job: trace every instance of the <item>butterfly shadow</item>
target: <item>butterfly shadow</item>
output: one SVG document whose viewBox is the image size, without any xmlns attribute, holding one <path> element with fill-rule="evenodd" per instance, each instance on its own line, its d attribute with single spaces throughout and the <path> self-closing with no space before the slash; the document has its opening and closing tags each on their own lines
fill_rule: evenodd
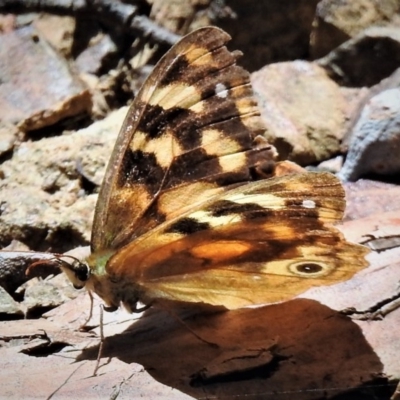
<svg viewBox="0 0 400 400">
<path fill-rule="evenodd" d="M 297 299 L 283 303 L 261 307 L 222 312 L 192 313 L 180 310 L 176 313 L 185 323 L 180 322 L 165 311 L 152 309 L 123 332 L 105 338 L 102 358 L 115 357 L 128 364 L 140 363 L 154 379 L 196 398 L 239 398 L 251 395 L 251 399 L 286 399 L 293 398 L 300 399 L 341 398 L 340 394 L 352 391 L 373 392 L 377 390 L 376 377 L 382 376 L 382 363 L 367 342 L 358 326 L 349 318 L 313 300 L 305 299 Z M 82 351 L 79 359 L 96 359 L 98 347 Z M 216 345 L 208 344 L 196 337 L 195 334 Z"/>
</svg>

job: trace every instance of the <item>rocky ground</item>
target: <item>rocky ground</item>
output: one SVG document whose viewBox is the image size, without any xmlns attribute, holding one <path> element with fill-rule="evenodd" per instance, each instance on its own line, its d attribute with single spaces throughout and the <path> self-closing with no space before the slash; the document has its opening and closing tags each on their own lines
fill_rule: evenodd
<svg viewBox="0 0 400 400">
<path fill-rule="evenodd" d="M 6 251 L 35 251 L 28 257 L 9 257 L 7 252 L 0 252 L 0 398 L 131 398 L 372 399 L 399 399 L 400 359 L 399 331 L 400 321 L 400 202 L 400 1 L 348 0 L 268 1 L 156 0 L 121 2 L 94 1 L 90 2 L 2 0 L 0 6 L 0 247 Z M 122 311 L 104 314 L 104 344 L 97 376 L 93 376 L 99 345 L 99 309 L 97 305 L 85 331 L 79 330 L 90 310 L 88 295 L 74 290 L 62 275 L 48 267 L 39 271 L 41 276 L 30 279 L 24 273 L 30 261 L 44 258 L 43 252 L 62 253 L 89 245 L 94 208 L 106 165 L 129 104 L 157 60 L 179 37 L 196 28 L 211 24 L 223 28 L 233 37 L 229 47 L 244 52 L 239 64 L 248 68 L 266 127 L 265 138 L 278 149 L 280 159 L 293 161 L 309 170 L 326 170 L 339 174 L 347 193 L 346 217 L 340 227 L 348 239 L 371 247 L 370 266 L 346 283 L 314 289 L 289 302 L 225 313 L 196 314 L 189 310 L 175 311 L 196 334 L 219 345 L 218 349 L 198 340 L 188 329 L 164 311 L 148 310 L 140 319 Z M 349 317 L 337 311 L 350 308 L 366 313 L 349 312 Z"/>
</svg>

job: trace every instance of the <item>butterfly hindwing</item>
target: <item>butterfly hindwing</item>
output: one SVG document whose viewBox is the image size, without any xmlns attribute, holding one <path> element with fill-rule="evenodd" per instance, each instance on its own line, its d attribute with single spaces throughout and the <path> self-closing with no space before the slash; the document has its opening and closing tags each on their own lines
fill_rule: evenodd
<svg viewBox="0 0 400 400">
<path fill-rule="evenodd" d="M 366 252 L 362 247 L 345 241 L 341 233 L 328 224 L 341 220 L 345 204 L 344 192 L 339 181 L 333 175 L 326 173 L 305 173 L 251 183 L 227 191 L 205 202 L 183 215 L 171 221 L 166 222 L 120 250 L 110 259 L 107 270 L 110 275 L 137 284 L 144 300 L 171 300 L 196 302 L 235 308 L 247 305 L 285 300 L 303 292 L 310 287 L 346 280 L 367 264 L 362 256 Z"/>
<path fill-rule="evenodd" d="M 265 130 L 253 95 L 248 72 L 236 65 L 239 52 L 229 52 L 225 46 L 230 36 L 214 26 L 200 29 L 188 35 L 175 45 L 159 62 L 139 92 L 129 110 L 110 160 L 99 196 L 92 233 L 92 251 L 119 248 L 161 223 L 172 219 L 190 204 L 204 201 L 222 191 L 223 186 L 251 180 L 253 169 L 262 164 L 267 168 L 272 165 L 274 153 L 270 146 L 257 137 Z"/>
</svg>

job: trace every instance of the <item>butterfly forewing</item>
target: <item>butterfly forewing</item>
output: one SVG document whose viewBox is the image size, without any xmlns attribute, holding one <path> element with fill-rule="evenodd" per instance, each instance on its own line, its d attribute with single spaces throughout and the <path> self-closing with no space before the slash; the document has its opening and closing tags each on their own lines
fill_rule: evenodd
<svg viewBox="0 0 400 400">
<path fill-rule="evenodd" d="M 256 146 L 254 140 L 265 128 L 261 121 L 251 87 L 248 72 L 236 65 L 237 53 L 228 51 L 224 44 L 231 38 L 218 28 L 209 27 L 200 29 L 186 36 L 161 59 L 138 94 L 129 110 L 110 160 L 97 204 L 92 234 L 92 250 L 115 249 L 130 242 L 159 224 L 174 218 L 194 202 L 200 203 L 220 192 L 224 186 L 252 180 L 252 168 L 260 164 L 272 164 L 273 154 L 271 147 L 263 143 Z"/>
</svg>

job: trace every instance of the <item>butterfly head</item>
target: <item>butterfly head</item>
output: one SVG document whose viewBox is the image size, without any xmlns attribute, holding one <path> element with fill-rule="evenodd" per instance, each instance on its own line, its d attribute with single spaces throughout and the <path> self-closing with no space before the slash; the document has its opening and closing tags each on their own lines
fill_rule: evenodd
<svg viewBox="0 0 400 400">
<path fill-rule="evenodd" d="M 91 274 L 91 270 L 88 264 L 74 257 L 70 256 L 62 256 L 67 257 L 73 261 L 68 262 L 61 258 L 57 258 L 57 263 L 60 268 L 67 276 L 71 282 L 75 289 L 81 289 L 85 287 L 86 283 L 90 278 Z"/>
<path fill-rule="evenodd" d="M 82 261 L 77 258 L 70 255 L 53 254 L 51 258 L 43 259 L 36 261 L 29 265 L 25 273 L 28 275 L 37 267 L 40 265 L 55 265 L 61 269 L 67 276 L 73 285 L 77 289 L 81 289 L 85 287 L 91 276 L 91 271 L 90 267 L 87 262 Z M 65 260 L 70 258 L 70 261 Z"/>
</svg>

